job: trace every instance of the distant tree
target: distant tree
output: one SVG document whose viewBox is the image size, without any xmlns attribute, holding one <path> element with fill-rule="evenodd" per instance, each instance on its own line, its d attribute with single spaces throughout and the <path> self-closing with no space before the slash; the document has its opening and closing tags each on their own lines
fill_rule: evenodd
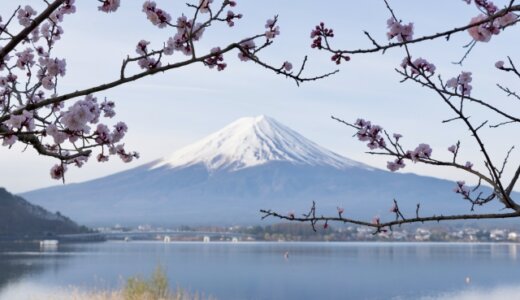
<svg viewBox="0 0 520 300">
<path fill-rule="evenodd" d="M 520 20 L 518 14 L 520 7 L 516 0 L 509 0 L 505 6 L 500 8 L 488 0 L 462 0 L 468 4 L 473 4 L 480 12 L 465 25 L 433 34 L 414 38 L 414 24 L 401 21 L 388 2 L 384 0 L 390 16 L 387 22 L 387 35 L 389 42 L 380 43 L 367 32 L 364 33 L 373 46 L 365 49 L 338 49 L 333 46 L 334 30 L 321 23 L 311 30 L 312 43 L 311 47 L 331 54 L 331 60 L 338 65 L 357 55 L 373 53 L 385 53 L 392 50 L 399 49 L 404 52 L 404 59 L 396 70 L 402 77 L 402 82 L 410 81 L 432 91 L 448 108 L 452 116 L 444 120 L 444 123 L 459 122 L 465 126 L 482 156 L 484 168 L 480 170 L 475 167 L 472 162 L 461 160 L 459 156 L 460 141 L 445 149 L 452 154 L 450 160 L 442 160 L 434 157 L 430 145 L 423 143 L 411 148 L 404 146 L 401 133 L 391 133 L 367 120 L 361 119 L 351 123 L 333 116 L 332 118 L 354 129 L 356 138 L 367 144 L 370 154 L 390 156 L 387 167 L 390 171 L 395 172 L 405 167 L 407 163 L 416 163 L 434 166 L 443 166 L 465 171 L 478 179 L 478 185 L 473 188 L 468 187 L 464 181 L 457 181 L 453 190 L 469 203 L 472 213 L 475 206 L 481 206 L 496 200 L 504 205 L 504 212 L 488 214 L 477 214 L 421 216 L 418 203 L 415 216 L 406 217 L 401 213 L 397 200 L 393 200 L 390 210 L 395 216 L 395 220 L 383 221 L 377 216 L 371 221 L 350 219 L 340 206 L 335 216 L 317 215 L 314 202 L 309 213 L 299 216 L 294 213 L 283 214 L 270 210 L 261 210 L 265 217 L 272 216 L 291 221 L 310 222 L 313 228 L 319 223 L 326 228 L 331 221 L 351 223 L 373 227 L 376 232 L 382 232 L 404 223 L 450 220 L 511 218 L 520 217 L 520 204 L 510 196 L 520 176 L 520 166 L 516 167 L 512 176 L 506 179 L 503 175 L 514 146 L 505 145 L 517 140 L 518 136 L 504 138 L 505 159 L 496 159 L 502 155 L 491 153 L 481 132 L 485 129 L 495 129 L 499 127 L 515 125 L 520 122 L 520 117 L 516 116 L 514 111 L 508 111 L 499 107 L 495 100 L 483 99 L 473 93 L 472 72 L 463 72 L 447 79 L 436 73 L 436 66 L 426 59 L 413 56 L 411 46 L 415 44 L 424 44 L 436 39 L 444 39 L 449 42 L 451 36 L 458 34 L 469 34 L 471 42 L 466 46 L 468 50 L 457 64 L 461 65 L 478 43 L 490 43 L 493 37 L 517 24 Z M 512 57 L 497 61 L 493 67 L 520 79 L 520 70 L 516 67 Z M 520 101 L 520 93 L 502 84 L 497 84 L 498 91 L 503 95 Z M 485 110 L 489 119 L 479 120 L 470 117 L 469 107 L 473 106 Z M 482 183 L 491 187 L 491 192 L 485 193 L 480 188 Z"/>
<path fill-rule="evenodd" d="M 39 154 L 56 158 L 60 162 L 50 169 L 52 178 L 63 179 L 68 166 L 74 165 L 80 168 L 92 155 L 100 162 L 108 161 L 110 155 L 118 155 L 125 163 L 139 157 L 138 153 L 126 150 L 122 141 L 128 129 L 124 122 L 118 122 L 110 128 L 104 121 L 115 116 L 115 101 L 98 99 L 97 93 L 162 72 L 186 67 L 193 64 L 202 64 L 211 69 L 222 71 L 228 67 L 223 57 L 231 52 L 237 53 L 241 61 L 252 61 L 261 67 L 294 80 L 298 83 L 322 78 L 331 74 L 314 77 L 302 77 L 306 60 L 295 70 L 289 61 L 272 64 L 261 59 L 259 55 L 262 50 L 272 45 L 274 40 L 280 34 L 277 15 L 267 21 L 259 32 L 229 44 L 217 46 L 205 53 L 196 47 L 210 26 L 221 24 L 232 27 L 242 18 L 242 14 L 233 12 L 237 4 L 236 0 L 223 0 L 218 4 L 211 0 L 200 0 L 187 6 L 190 14 L 181 14 L 176 20 L 166 11 L 158 7 L 154 1 L 144 1 L 142 11 L 148 20 L 160 30 L 171 30 L 171 37 L 160 45 L 152 45 L 146 40 L 136 41 L 135 54 L 121 59 L 120 76 L 112 81 L 94 85 L 75 91 L 64 91 L 59 88 L 59 79 L 66 75 L 67 64 L 66 58 L 54 57 L 53 52 L 64 33 L 63 20 L 76 12 L 75 0 L 44 0 L 40 11 L 30 6 L 20 6 L 5 19 L 0 19 L 0 143 L 8 148 L 17 143 L 22 143 L 35 149 Z M 120 5 L 120 0 L 98 0 L 97 9 L 102 13 L 115 13 Z M 182 56 L 171 56 L 175 53 Z"/>
</svg>

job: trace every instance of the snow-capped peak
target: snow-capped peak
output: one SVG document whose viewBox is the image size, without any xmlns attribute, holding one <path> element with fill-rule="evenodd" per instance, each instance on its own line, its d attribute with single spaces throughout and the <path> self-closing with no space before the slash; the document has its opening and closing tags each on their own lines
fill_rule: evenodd
<svg viewBox="0 0 520 300">
<path fill-rule="evenodd" d="M 370 167 L 341 156 L 335 153 L 323 148 L 282 124 L 267 116 L 262 115 L 257 117 L 249 117 L 241 118 L 207 137 L 177 151 L 170 156 L 163 159 L 152 168 L 164 166 L 175 167 L 183 167 L 203 163 L 209 170 L 226 169 L 233 171 L 263 164 L 274 161 L 284 161 L 299 164 L 331 166 L 336 168 L 361 167 L 366 169 Z"/>
</svg>

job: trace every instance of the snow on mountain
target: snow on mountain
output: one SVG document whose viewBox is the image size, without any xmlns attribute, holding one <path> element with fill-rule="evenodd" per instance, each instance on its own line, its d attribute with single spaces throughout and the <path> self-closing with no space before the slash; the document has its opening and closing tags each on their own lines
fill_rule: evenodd
<svg viewBox="0 0 520 300">
<path fill-rule="evenodd" d="M 369 220 L 376 214 L 386 219 L 396 217 L 388 211 L 393 199 L 398 199 L 400 208 L 406 217 L 415 215 L 417 203 L 421 203 L 421 215 L 468 213 L 470 204 L 453 191 L 454 183 L 450 181 L 404 173 L 394 173 L 370 167 L 341 156 L 323 148 L 269 117 L 260 116 L 252 118 L 242 118 L 211 135 L 174 153 L 170 157 L 97 179 L 75 184 L 59 185 L 22 194 L 25 198 L 52 211 L 60 211 L 85 224 L 174 224 L 181 225 L 204 224 L 254 224 L 260 221 L 259 209 L 273 209 L 282 213 L 291 211 L 302 212 L 307 211 L 311 202 L 316 201 L 321 214 L 335 214 L 339 205 L 349 217 Z M 490 212 L 502 208 L 490 205 L 485 208 Z"/>
<path fill-rule="evenodd" d="M 284 161 L 296 164 L 316 166 L 331 166 L 338 169 L 353 167 L 359 167 L 367 169 L 371 169 L 370 167 L 346 158 L 319 146 L 286 126 L 267 116 L 262 115 L 257 117 L 247 117 L 239 119 L 220 130 L 188 146 L 177 151 L 170 156 L 163 159 L 152 167 L 152 169 L 165 166 L 173 168 L 185 167 L 203 163 L 209 171 L 224 169 L 234 171 L 275 161 Z"/>
</svg>

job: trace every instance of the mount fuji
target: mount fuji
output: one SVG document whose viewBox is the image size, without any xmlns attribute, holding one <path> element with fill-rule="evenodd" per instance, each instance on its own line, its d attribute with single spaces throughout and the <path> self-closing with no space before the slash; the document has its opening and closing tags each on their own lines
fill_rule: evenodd
<svg viewBox="0 0 520 300">
<path fill-rule="evenodd" d="M 399 200 L 401 210 L 407 215 L 415 215 L 416 203 L 421 202 L 421 214 L 469 213 L 469 205 L 453 192 L 454 182 L 412 174 L 392 173 L 351 160 L 324 148 L 309 140 L 286 126 L 267 116 L 240 119 L 203 139 L 177 151 L 169 156 L 126 171 L 82 183 L 61 185 L 33 191 L 22 194 L 27 200 L 53 211 L 59 211 L 84 224 L 99 225 L 126 224 L 130 225 L 146 223 L 161 225 L 255 224 L 260 222 L 260 209 L 271 209 L 281 212 L 303 212 L 309 209 L 311 203 L 315 199 L 319 214 L 335 214 L 337 205 L 343 207 L 347 216 L 369 219 L 378 214 L 383 218 L 392 216 L 389 210 L 394 198 Z M 493 211 L 501 208 L 496 206 L 487 209 Z"/>
</svg>

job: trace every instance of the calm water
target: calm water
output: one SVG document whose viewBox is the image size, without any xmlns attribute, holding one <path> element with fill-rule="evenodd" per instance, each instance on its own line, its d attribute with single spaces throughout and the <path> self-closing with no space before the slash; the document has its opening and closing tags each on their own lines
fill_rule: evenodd
<svg viewBox="0 0 520 300">
<path fill-rule="evenodd" d="M 104 243 L 60 245 L 57 252 L 40 252 L 38 245 L 18 245 L 0 244 L 0 300 L 25 299 L 35 299 L 54 290 L 65 290 L 72 286 L 82 289 L 111 289 L 121 287 L 125 278 L 135 275 L 149 276 L 159 264 L 165 268 L 172 286 L 178 286 L 222 299 L 437 299 L 473 299 L 478 296 L 488 299 L 520 299 L 520 264 L 517 256 L 520 249 L 520 245 L 510 244 L 338 243 L 209 243 L 108 242 Z M 289 258 L 283 257 L 288 250 Z M 465 282 L 468 276 L 471 283 Z"/>
</svg>

